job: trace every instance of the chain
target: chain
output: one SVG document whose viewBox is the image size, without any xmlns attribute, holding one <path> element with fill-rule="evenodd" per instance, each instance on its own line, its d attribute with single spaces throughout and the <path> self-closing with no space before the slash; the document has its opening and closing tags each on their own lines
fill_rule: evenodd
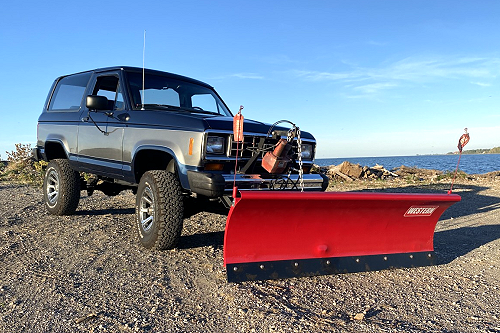
<svg viewBox="0 0 500 333">
<path fill-rule="evenodd" d="M 304 191 L 303 176 L 303 171 L 302 152 L 302 142 L 300 134 L 300 130 L 297 126 L 297 137 L 298 153 L 299 173 L 299 178 L 301 190 L 302 193 Z"/>
</svg>

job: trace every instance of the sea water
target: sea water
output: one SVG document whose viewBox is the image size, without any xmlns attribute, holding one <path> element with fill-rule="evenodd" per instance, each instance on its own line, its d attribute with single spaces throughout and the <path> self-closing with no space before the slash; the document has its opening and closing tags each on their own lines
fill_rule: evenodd
<svg viewBox="0 0 500 333">
<path fill-rule="evenodd" d="M 363 166 L 373 167 L 377 164 L 381 165 L 390 170 L 404 165 L 408 167 L 415 167 L 425 169 L 433 169 L 445 172 L 450 171 L 454 171 L 457 165 L 459 159 L 459 155 L 418 155 L 414 156 L 398 156 L 376 157 L 339 158 L 326 158 L 316 159 L 314 162 L 320 166 L 337 165 L 345 161 Z M 496 171 L 500 171 L 500 154 L 463 154 L 460 160 L 459 169 L 468 174 L 481 174 Z"/>
</svg>

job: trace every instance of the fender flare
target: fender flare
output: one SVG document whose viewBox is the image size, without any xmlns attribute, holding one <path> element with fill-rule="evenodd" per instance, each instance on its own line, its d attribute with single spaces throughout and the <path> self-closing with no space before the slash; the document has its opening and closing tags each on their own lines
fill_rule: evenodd
<svg viewBox="0 0 500 333">
<path fill-rule="evenodd" d="M 49 159 L 48 155 L 51 155 L 48 152 L 47 146 L 51 144 L 56 144 L 60 147 L 63 152 L 65 156 L 64 158 L 69 160 L 71 161 L 75 161 L 76 159 L 77 158 L 73 158 L 71 153 L 69 153 L 67 141 L 66 144 L 62 139 L 58 138 L 49 138 L 51 139 L 46 139 L 43 145 L 43 149 L 42 156 L 44 160 L 49 161 Z M 61 156 L 57 156 L 56 158 L 62 158 Z"/>
<path fill-rule="evenodd" d="M 173 150 L 167 147 L 163 146 L 147 144 L 146 145 L 142 145 L 138 147 L 132 152 L 131 171 L 134 177 L 136 173 L 135 171 L 136 159 L 137 155 L 142 151 L 146 150 L 159 151 L 165 153 L 170 156 L 174 164 L 174 169 L 176 173 L 183 188 L 190 191 L 190 188 L 187 176 L 187 170 L 192 169 L 192 168 L 181 163 L 179 161 L 176 155 Z M 138 182 L 138 179 L 135 181 Z"/>
</svg>

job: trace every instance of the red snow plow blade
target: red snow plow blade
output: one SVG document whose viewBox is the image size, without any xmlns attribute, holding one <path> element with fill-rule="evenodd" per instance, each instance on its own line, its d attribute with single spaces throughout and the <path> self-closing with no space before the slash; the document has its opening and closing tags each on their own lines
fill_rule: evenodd
<svg viewBox="0 0 500 333">
<path fill-rule="evenodd" d="M 224 262 L 229 282 L 285 278 L 377 270 L 390 268 L 426 266 L 434 264 L 433 238 L 435 226 L 442 213 L 450 206 L 461 199 L 457 194 L 406 194 L 350 192 L 289 192 L 240 190 L 241 195 L 230 210 L 226 225 L 224 241 Z"/>
</svg>

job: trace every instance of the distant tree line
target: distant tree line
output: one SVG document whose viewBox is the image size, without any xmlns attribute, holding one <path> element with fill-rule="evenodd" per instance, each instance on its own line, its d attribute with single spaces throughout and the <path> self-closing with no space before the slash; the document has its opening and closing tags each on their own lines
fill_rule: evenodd
<svg viewBox="0 0 500 333">
<path fill-rule="evenodd" d="M 493 147 L 495 148 L 487 149 L 479 149 L 463 150 L 462 154 L 500 154 L 500 147 Z M 455 152 L 450 152 L 446 154 L 458 154 L 459 152 L 457 151 Z"/>
</svg>

